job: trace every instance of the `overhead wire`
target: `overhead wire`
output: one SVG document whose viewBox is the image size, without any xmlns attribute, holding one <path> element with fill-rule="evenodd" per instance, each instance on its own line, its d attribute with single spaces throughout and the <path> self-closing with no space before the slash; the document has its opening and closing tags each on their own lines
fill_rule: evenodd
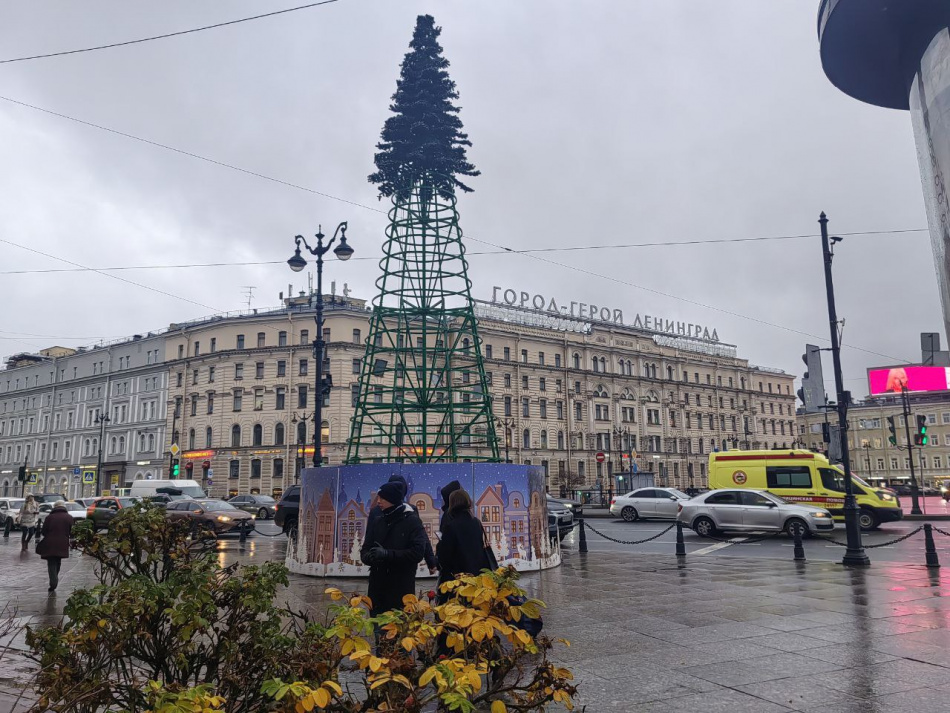
<svg viewBox="0 0 950 713">
<path fill-rule="evenodd" d="M 323 0 L 321 1 L 256 15 L 179 31 L 172 32 L 130 40 L 76 49 L 4 59 L 0 60 L 0 64 L 7 64 L 97 51 L 138 44 L 191 34 L 271 17 L 339 2 L 339 0 Z"/>
<path fill-rule="evenodd" d="M 333 195 L 291 182 L 142 137 L 133 134 L 41 107 L 0 94 L 1 100 L 116 135 L 242 173 L 251 176 L 381 214 L 387 211 Z M 538 261 L 630 287 L 713 311 L 792 333 L 829 342 L 828 338 L 752 316 L 640 285 L 629 281 L 602 274 L 573 265 L 562 263 L 527 251 L 514 249 L 466 234 L 464 238 L 494 248 L 499 252 L 517 253 Z M 206 305 L 113 275 L 100 270 L 101 274 L 214 310 Z M 904 363 L 910 363 L 910 360 L 902 359 L 851 344 L 849 348 Z M 876 234 L 911 232 L 922 232 L 926 229 L 901 229 L 893 231 L 872 231 L 836 234 L 841 235 Z M 80 267 L 87 267 L 50 255 L 46 255 Z M 799 236 L 777 236 L 781 239 L 798 239 Z M 46 254 L 23 246 L 16 245 L 40 254 Z M 739 241 L 755 240 L 755 238 L 733 239 Z M 819 237 L 815 234 L 800 237 Z M 0 239 L 12 245 L 17 244 Z M 554 250 L 547 248 L 538 251 Z"/>
<path fill-rule="evenodd" d="M 819 237 L 816 233 L 790 236 L 765 236 L 761 237 L 637 243 L 515 249 L 506 248 L 484 251 L 466 251 L 466 256 L 479 256 L 509 254 L 525 254 L 541 252 L 566 252 L 592 250 L 627 249 L 642 247 L 671 247 L 687 245 L 691 246 L 698 245 L 801 239 Z M 52 268 L 0 271 L 0 275 L 19 275 L 97 271 L 111 271 L 233 267 L 251 267 L 284 264 L 286 260 L 264 260 L 262 261 L 248 261 L 138 265 L 111 266 L 94 268 Z M 904 229 L 891 231 L 867 231 L 838 234 L 843 236 L 894 233 L 927 232 L 927 229 Z M 350 261 L 378 261 L 384 257 L 380 256 L 353 256 Z"/>
</svg>

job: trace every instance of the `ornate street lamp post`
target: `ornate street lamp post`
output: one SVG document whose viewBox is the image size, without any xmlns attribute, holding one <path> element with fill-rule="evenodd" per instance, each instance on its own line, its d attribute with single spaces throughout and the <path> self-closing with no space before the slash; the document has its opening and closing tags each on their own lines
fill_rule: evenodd
<svg viewBox="0 0 950 713">
<path fill-rule="evenodd" d="M 323 368 L 325 356 L 325 342 L 323 338 L 323 306 L 322 283 L 323 257 L 331 248 L 339 235 L 341 243 L 332 251 L 342 261 L 346 261 L 355 253 L 346 240 L 347 222 L 343 221 L 338 225 L 331 240 L 324 246 L 323 240 L 326 236 L 322 232 L 322 226 L 318 226 L 317 243 L 315 247 L 311 247 L 303 236 L 297 235 L 295 239 L 296 247 L 294 255 L 286 262 L 294 272 L 300 272 L 306 267 L 307 261 L 301 254 L 301 245 L 316 258 L 317 275 L 316 304 L 316 336 L 313 342 L 313 351 L 316 362 L 315 375 L 314 444 L 313 467 L 319 467 L 323 465 L 322 446 L 322 410 L 324 397 L 333 385 L 328 375 L 324 384 Z"/>
</svg>

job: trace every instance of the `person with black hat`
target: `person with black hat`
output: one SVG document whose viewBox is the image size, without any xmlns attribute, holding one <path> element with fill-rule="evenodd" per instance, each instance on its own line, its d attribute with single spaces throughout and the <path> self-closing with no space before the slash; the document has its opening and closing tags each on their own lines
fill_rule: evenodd
<svg viewBox="0 0 950 713">
<path fill-rule="evenodd" d="M 419 562 L 423 560 L 428 539 L 422 522 L 418 515 L 411 507 L 404 503 L 405 487 L 402 483 L 390 481 L 380 486 L 377 497 L 381 513 L 378 517 L 368 523 L 366 536 L 361 549 L 361 561 L 370 567 L 368 594 L 373 604 L 371 612 L 373 616 L 392 609 L 401 609 L 403 596 L 414 593 L 416 570 Z"/>
<path fill-rule="evenodd" d="M 439 567 L 438 561 L 430 540 L 427 536 L 424 557 L 425 561 L 430 574 L 435 574 Z M 368 515 L 367 528 L 367 533 L 371 528 L 373 523 L 382 513 L 382 509 L 377 503 L 371 509 Z M 394 474 L 389 479 L 388 483 L 394 483 L 401 484 L 403 488 L 403 499 L 405 500 L 408 495 L 407 491 L 408 485 L 406 480 L 401 474 Z M 412 504 L 407 502 L 406 504 L 415 511 L 418 512 Z"/>
</svg>

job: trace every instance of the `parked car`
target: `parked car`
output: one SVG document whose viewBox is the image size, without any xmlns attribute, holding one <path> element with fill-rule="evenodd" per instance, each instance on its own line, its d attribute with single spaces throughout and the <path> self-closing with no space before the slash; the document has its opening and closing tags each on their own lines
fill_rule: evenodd
<svg viewBox="0 0 950 713">
<path fill-rule="evenodd" d="M 199 500 L 180 500 L 168 504 L 166 508 L 166 516 L 172 520 L 183 520 L 191 522 L 195 527 L 207 527 L 220 534 L 231 530 L 245 528 L 249 530 L 253 527 L 253 516 L 239 509 L 225 501 L 209 499 Z"/>
<path fill-rule="evenodd" d="M 575 519 L 581 518 L 583 514 L 583 504 L 576 500 L 565 498 L 561 498 L 547 495 L 547 499 L 550 504 L 553 500 L 554 501 L 563 505 L 570 511 Z"/>
<path fill-rule="evenodd" d="M 226 501 L 243 511 L 253 514 L 259 520 L 266 520 L 274 517 L 276 510 L 277 502 L 274 498 L 264 495 L 239 495 Z"/>
<path fill-rule="evenodd" d="M 621 496 L 612 498 L 609 511 L 612 515 L 621 517 L 628 522 L 634 522 L 640 519 L 664 519 L 675 520 L 678 516 L 680 503 L 688 501 L 691 497 L 683 492 L 674 488 L 664 488 L 651 487 L 638 489 Z"/>
<path fill-rule="evenodd" d="M 77 498 L 72 501 L 79 504 L 85 508 L 88 508 L 94 504 L 102 496 L 97 496 L 95 497 Z"/>
<path fill-rule="evenodd" d="M 56 493 L 32 493 L 33 496 L 37 503 L 48 503 L 52 504 L 58 501 L 66 501 L 67 499 L 62 494 Z"/>
<path fill-rule="evenodd" d="M 547 504 L 548 510 L 548 518 L 549 536 L 553 539 L 563 540 L 574 528 L 574 517 L 570 509 L 555 499 L 549 499 Z"/>
<path fill-rule="evenodd" d="M 785 531 L 791 536 L 797 529 L 803 537 L 817 531 L 831 531 L 835 526 L 829 510 L 813 506 L 791 504 L 779 497 L 765 491 L 744 489 L 717 489 L 680 503 L 679 521 L 691 528 L 703 538 L 721 531 Z"/>
<path fill-rule="evenodd" d="M 87 518 L 87 508 L 78 502 L 71 501 L 65 503 L 65 508 L 73 518 L 74 522 L 78 520 L 82 520 Z M 41 527 L 46 517 L 53 508 L 53 504 L 49 503 L 42 503 L 39 507 L 38 522 Z"/>
<path fill-rule="evenodd" d="M 19 513 L 20 508 L 24 505 L 25 499 L 21 498 L 0 498 L 0 528 L 6 528 L 8 519 L 12 530 L 16 527 L 15 519 Z"/>
<path fill-rule="evenodd" d="M 277 503 L 274 516 L 274 523 L 286 534 L 291 535 L 296 533 L 298 523 L 300 502 L 301 485 L 292 485 L 285 490 L 279 502 Z"/>
<path fill-rule="evenodd" d="M 87 508 L 87 518 L 92 520 L 95 530 L 108 528 L 109 524 L 115 516 L 120 510 L 131 506 L 136 502 L 136 498 L 126 497 L 105 497 L 96 499 L 95 503 Z"/>
</svg>

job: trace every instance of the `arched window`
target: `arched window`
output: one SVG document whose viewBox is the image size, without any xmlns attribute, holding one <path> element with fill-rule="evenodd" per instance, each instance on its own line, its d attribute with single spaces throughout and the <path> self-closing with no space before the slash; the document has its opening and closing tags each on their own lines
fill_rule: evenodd
<svg viewBox="0 0 950 713">
<path fill-rule="evenodd" d="M 155 452 L 155 434 L 148 434 L 148 452 Z M 95 447 L 95 440 L 94 445 Z"/>
<path fill-rule="evenodd" d="M 597 357 L 592 357 L 592 369 L 595 373 L 599 373 L 600 369 L 600 365 L 599 360 Z"/>
<path fill-rule="evenodd" d="M 255 424 L 252 431 L 252 446 L 261 446 L 263 443 L 263 428 L 261 424 Z"/>
<path fill-rule="evenodd" d="M 118 453 L 118 441 L 116 437 L 112 437 L 110 441 L 110 453 Z"/>
<path fill-rule="evenodd" d="M 524 429 L 523 434 L 523 448 L 530 448 L 530 433 L 529 429 Z"/>
<path fill-rule="evenodd" d="M 655 364 L 650 365 L 650 375 L 653 379 L 657 378 L 657 369 Z"/>
<path fill-rule="evenodd" d="M 673 368 L 672 366 L 667 366 L 667 379 L 672 381 L 674 377 Z"/>
<path fill-rule="evenodd" d="M 547 431 L 543 429 L 540 433 L 540 448 L 547 449 L 548 445 L 547 438 Z"/>
<path fill-rule="evenodd" d="M 557 449 L 562 450 L 564 449 L 564 435 L 562 431 L 557 432 Z"/>
<path fill-rule="evenodd" d="M 324 420 L 321 424 L 321 443 L 326 444 L 330 443 L 330 425 L 328 421 Z"/>
<path fill-rule="evenodd" d="M 237 424 L 233 424 L 231 431 L 231 447 L 240 447 L 241 443 L 241 427 Z"/>
<path fill-rule="evenodd" d="M 469 351 L 471 343 L 469 338 L 465 337 L 467 338 L 463 338 L 462 342 L 462 346 L 465 351 Z"/>
<path fill-rule="evenodd" d="M 597 386 L 594 392 L 593 396 L 599 398 L 607 398 L 610 396 L 602 384 Z"/>
<path fill-rule="evenodd" d="M 278 423 L 275 425 L 274 436 L 274 441 L 275 445 L 285 445 L 285 428 L 283 423 Z"/>
<path fill-rule="evenodd" d="M 414 503 L 415 507 L 418 512 L 422 512 L 426 510 L 426 504 L 425 500 L 420 499 Z"/>
<path fill-rule="evenodd" d="M 306 425 L 306 421 L 299 421 L 297 424 L 297 443 L 307 443 Z"/>
<path fill-rule="evenodd" d="M 205 448 L 211 448 L 213 435 L 212 427 L 206 427 L 205 440 Z"/>
<path fill-rule="evenodd" d="M 606 358 L 604 357 L 600 357 L 599 359 L 600 371 L 604 373 L 606 373 Z"/>
<path fill-rule="evenodd" d="M 581 359 L 579 353 L 575 353 L 573 356 L 573 368 L 577 370 L 579 370 L 581 366 L 580 361 L 581 363 Z"/>
<path fill-rule="evenodd" d="M 124 454 L 126 446 L 126 441 L 125 436 L 120 436 L 119 439 L 119 452 Z"/>
<path fill-rule="evenodd" d="M 645 377 L 649 377 L 650 375 L 650 371 L 649 364 L 645 363 L 643 365 L 643 376 Z"/>
<path fill-rule="evenodd" d="M 196 447 L 196 432 L 193 428 L 189 430 L 188 439 L 188 449 L 193 451 Z"/>
</svg>

